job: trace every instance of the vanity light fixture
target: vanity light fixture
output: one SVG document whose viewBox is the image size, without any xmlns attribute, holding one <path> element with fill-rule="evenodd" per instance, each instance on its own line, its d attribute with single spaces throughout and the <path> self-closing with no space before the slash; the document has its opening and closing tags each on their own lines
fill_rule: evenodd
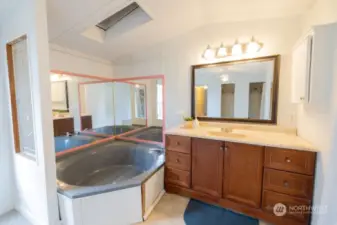
<svg viewBox="0 0 337 225">
<path fill-rule="evenodd" d="M 245 54 L 253 54 L 258 52 L 262 49 L 263 43 L 259 42 L 258 42 L 253 36 L 249 42 L 241 43 L 240 43 L 237 38 L 233 46 L 228 46 L 226 47 L 222 42 L 219 48 L 212 48 L 208 45 L 202 56 L 203 58 L 207 60 L 218 59 L 223 58 L 229 56 L 239 56 Z"/>
<path fill-rule="evenodd" d="M 224 43 L 222 43 L 217 52 L 217 57 L 222 57 L 227 56 L 227 48 L 222 44 Z"/>
<path fill-rule="evenodd" d="M 248 44 L 247 47 L 247 53 L 257 53 L 261 48 L 261 46 L 254 38 L 253 36 L 251 40 Z"/>
<path fill-rule="evenodd" d="M 242 50 L 242 46 L 238 41 L 237 39 L 235 42 L 235 43 L 232 48 L 232 55 L 241 55 L 243 51 Z"/>
<path fill-rule="evenodd" d="M 210 60 L 214 58 L 215 57 L 215 53 L 214 50 L 209 46 L 211 45 L 208 45 L 206 50 L 205 51 L 203 55 L 203 59 L 204 58 L 208 60 Z"/>
</svg>

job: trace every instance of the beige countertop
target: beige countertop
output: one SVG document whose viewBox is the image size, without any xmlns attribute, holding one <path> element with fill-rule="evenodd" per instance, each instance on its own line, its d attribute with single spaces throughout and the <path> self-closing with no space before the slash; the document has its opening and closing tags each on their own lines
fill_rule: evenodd
<svg viewBox="0 0 337 225">
<path fill-rule="evenodd" d="M 278 126 L 272 125 L 235 124 L 225 123 L 200 123 L 200 126 L 197 128 L 184 128 L 183 125 L 178 127 L 166 130 L 166 134 L 186 136 L 192 137 L 209 139 L 234 142 L 251 144 L 265 146 L 284 148 L 300 150 L 317 152 L 318 151 L 312 144 L 296 135 L 296 129 L 290 128 L 286 128 Z"/>
</svg>

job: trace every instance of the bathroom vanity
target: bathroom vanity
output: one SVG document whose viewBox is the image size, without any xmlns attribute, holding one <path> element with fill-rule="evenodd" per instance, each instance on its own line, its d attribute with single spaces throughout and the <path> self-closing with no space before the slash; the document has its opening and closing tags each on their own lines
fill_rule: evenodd
<svg viewBox="0 0 337 225">
<path fill-rule="evenodd" d="M 166 131 L 166 144 L 165 183 L 166 191 L 189 197 L 213 204 L 277 225 L 304 225 L 310 223 L 310 214 L 308 209 L 312 204 L 315 172 L 316 152 L 311 145 L 297 136 L 295 131 L 284 129 L 280 129 L 276 126 L 233 124 L 215 124 L 211 126 L 206 123 L 198 128 L 190 129 L 180 127 Z M 289 209 L 284 216 L 276 216 L 273 210 L 276 203 L 283 203 Z"/>
</svg>

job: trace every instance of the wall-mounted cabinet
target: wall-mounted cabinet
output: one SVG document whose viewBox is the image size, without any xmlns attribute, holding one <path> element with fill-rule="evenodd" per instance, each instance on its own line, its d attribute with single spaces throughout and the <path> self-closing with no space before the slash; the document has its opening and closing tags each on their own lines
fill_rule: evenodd
<svg viewBox="0 0 337 225">
<path fill-rule="evenodd" d="M 312 31 L 299 41 L 293 50 L 292 57 L 292 103 L 306 103 L 316 110 L 324 111 L 326 108 L 330 107 L 330 100 L 333 95 L 331 93 L 335 68 L 335 63 L 334 61 L 335 57 L 334 46 L 336 45 L 337 31 L 337 23 L 329 24 L 312 27 Z"/>
<path fill-rule="evenodd" d="M 310 96 L 310 79 L 311 73 L 312 57 L 313 35 L 311 34 L 302 39 L 294 49 L 292 55 L 292 103 L 308 103 Z"/>
</svg>

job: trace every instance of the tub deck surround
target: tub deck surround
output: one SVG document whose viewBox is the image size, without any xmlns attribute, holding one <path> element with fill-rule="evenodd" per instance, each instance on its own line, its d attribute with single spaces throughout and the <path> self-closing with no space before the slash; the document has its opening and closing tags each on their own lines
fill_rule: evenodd
<svg viewBox="0 0 337 225">
<path fill-rule="evenodd" d="M 164 163 L 164 153 L 163 148 L 159 145 L 142 144 L 128 141 L 124 141 L 112 140 L 112 141 L 92 146 L 85 149 L 64 155 L 57 158 L 57 176 L 58 192 L 66 197 L 74 199 L 124 189 L 139 186 L 155 173 Z M 113 175 L 105 174 L 104 171 L 109 171 L 109 167 L 116 165 L 125 165 L 125 168 L 130 167 L 126 173 L 129 173 L 130 177 L 126 174 L 117 174 Z M 97 175 L 101 170 L 103 174 Z M 94 180 L 90 182 L 90 176 Z M 135 168 L 130 168 L 133 164 Z M 119 178 L 114 181 L 113 178 Z M 89 178 L 89 181 L 84 181 Z"/>
<path fill-rule="evenodd" d="M 227 123 L 223 123 L 201 122 L 199 128 L 184 128 L 183 125 L 170 129 L 166 130 L 165 134 L 207 139 L 233 142 L 264 146 L 283 148 L 298 150 L 317 152 L 318 150 L 312 144 L 296 135 L 296 129 L 283 127 L 272 125 L 255 125 L 247 124 Z"/>
</svg>

